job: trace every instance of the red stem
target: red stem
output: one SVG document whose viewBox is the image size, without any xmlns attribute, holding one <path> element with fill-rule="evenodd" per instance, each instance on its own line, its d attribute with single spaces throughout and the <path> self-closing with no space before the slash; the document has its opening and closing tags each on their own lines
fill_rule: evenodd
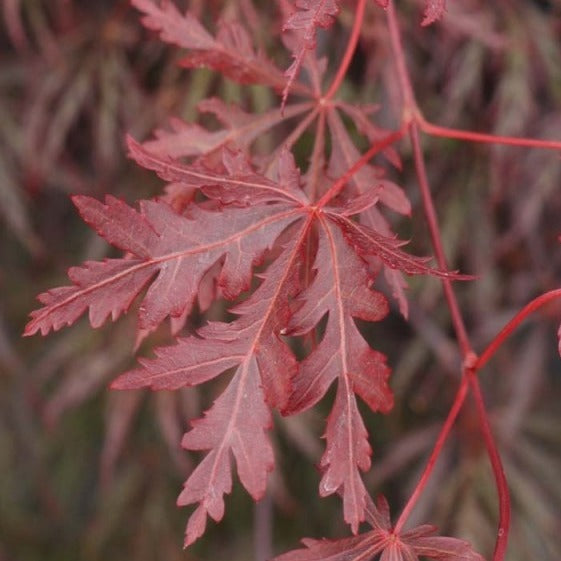
<svg viewBox="0 0 561 561">
<path fill-rule="evenodd" d="M 542 306 L 555 299 L 561 297 L 561 289 L 555 289 L 539 296 L 529 303 L 515 315 L 497 335 L 478 358 L 475 365 L 475 371 L 479 371 L 489 360 L 508 337 L 520 324 L 528 316 Z"/>
<path fill-rule="evenodd" d="M 323 103 L 333 97 L 345 77 L 353 56 L 359 39 L 364 17 L 366 0 L 358 0 L 353 26 L 346 50 L 337 72 L 327 92 L 323 98 Z"/>
<path fill-rule="evenodd" d="M 468 384 L 468 378 L 463 376 L 451 408 L 440 432 L 426 466 L 415 488 L 394 527 L 394 533 L 399 533 L 405 523 L 423 491 L 428 481 L 448 436 L 452 427 L 465 400 L 467 394 Z"/>
<path fill-rule="evenodd" d="M 403 121 L 409 122 L 414 114 L 417 113 L 417 105 L 413 89 L 409 78 L 409 74 L 406 67 L 405 56 L 402 46 L 401 35 L 398 26 L 393 0 L 389 0 L 387 8 L 387 18 L 391 44 L 394 55 L 398 79 L 402 90 L 404 115 Z"/>
<path fill-rule="evenodd" d="M 439 267 L 444 270 L 448 269 L 447 262 L 444 252 L 436 214 L 428 181 L 424 159 L 420 143 L 418 125 L 413 119 L 418 112 L 412 87 L 406 67 L 404 54 L 393 2 L 390 0 L 387 11 L 388 25 L 393 50 L 396 63 L 398 76 L 404 99 L 403 119 L 405 123 L 409 122 L 409 134 L 413 147 L 415 164 L 425 213 L 434 249 Z M 396 523 L 395 532 L 399 532 L 405 523 L 428 481 L 455 420 L 467 395 L 468 383 L 468 378 L 464 375 L 454 401 L 423 473 L 415 489 Z M 446 299 L 450 310 L 453 323 L 464 358 L 473 355 L 460 310 L 449 280 L 442 279 Z"/>
<path fill-rule="evenodd" d="M 356 173 L 375 155 L 381 151 L 402 138 L 405 133 L 405 129 L 401 129 L 393 132 L 381 140 L 374 143 L 366 153 L 365 153 L 338 179 L 334 183 L 316 204 L 317 208 L 321 208 L 327 204 L 332 199 L 340 193 L 344 186 L 352 177 Z"/>
<path fill-rule="evenodd" d="M 424 210 L 426 216 L 433 247 L 435 252 L 437 263 L 442 270 L 449 270 L 443 247 L 441 234 L 428 181 L 424 159 L 419 139 L 418 126 L 416 122 L 410 123 L 410 136 L 413 146 L 415 163 Z M 454 293 L 450 279 L 442 278 L 441 280 L 446 300 L 451 314 L 451 318 L 464 359 L 472 352 L 471 346 L 457 300 Z"/>
<path fill-rule="evenodd" d="M 432 472 L 445 440 L 464 400 L 467 390 L 467 381 L 471 385 L 477 405 L 481 428 L 497 485 L 499 501 L 499 525 L 493 558 L 494 561 L 503 561 L 506 549 L 510 522 L 510 500 L 508 487 L 497 447 L 492 434 L 476 374 L 479 363 L 475 358 L 451 283 L 446 279 L 441 279 L 452 320 L 464 359 L 464 369 L 461 385 L 453 405 L 423 474 L 396 525 L 395 532 L 399 531 L 405 523 Z M 388 26 L 399 79 L 404 97 L 403 122 L 409 123 L 409 131 L 414 153 L 414 159 L 422 197 L 424 210 L 427 220 L 438 264 L 444 270 L 448 269 L 442 245 L 442 240 L 428 181 L 419 135 L 419 128 L 423 128 L 424 121 L 420 115 L 405 63 L 405 59 L 393 1 L 389 0 L 387 12 Z M 427 131 L 426 124 L 423 130 Z"/>
<path fill-rule="evenodd" d="M 561 150 L 561 141 L 533 139 L 495 135 L 444 127 L 427 122 L 418 112 L 415 119 L 423 131 L 429 135 L 453 139 L 458 139 L 475 142 L 507 145 L 523 147 L 528 147 L 557 150 Z"/>
<path fill-rule="evenodd" d="M 478 412 L 480 424 L 480 428 L 482 433 L 495 478 L 497 488 L 499 507 L 499 521 L 493 557 L 493 561 L 503 561 L 508 543 L 508 538 L 510 526 L 510 498 L 508 486 L 502 463 L 498 449 L 492 433 L 487 413 L 483 399 L 478 379 L 475 370 L 468 374 L 472 391 L 476 404 Z"/>
<path fill-rule="evenodd" d="M 443 248 L 441 235 L 429 185 L 422 150 L 420 144 L 417 119 L 418 112 L 417 105 L 405 62 L 405 55 L 403 50 L 401 37 L 397 21 L 393 0 L 388 2 L 387 15 L 389 33 L 396 64 L 398 76 L 404 99 L 403 119 L 409 123 L 409 133 L 413 147 L 415 164 L 425 213 L 438 265 L 443 270 L 448 270 L 447 262 Z M 451 313 L 451 317 L 464 358 L 472 351 L 464 324 L 450 280 L 442 279 L 445 296 Z"/>
</svg>

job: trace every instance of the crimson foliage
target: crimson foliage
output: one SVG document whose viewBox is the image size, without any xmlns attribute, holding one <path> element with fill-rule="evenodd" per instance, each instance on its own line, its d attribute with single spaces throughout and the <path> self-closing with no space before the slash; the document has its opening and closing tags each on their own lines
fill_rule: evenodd
<svg viewBox="0 0 561 561">
<path fill-rule="evenodd" d="M 350 43 L 335 78 L 325 88 L 327 61 L 316 56 L 317 31 L 333 27 L 341 7 L 337 0 L 297 0 L 292 4 L 278 0 L 279 9 L 285 16 L 281 34 L 293 61 L 284 71 L 261 50 L 255 48 L 246 29 L 237 21 L 219 22 L 214 36 L 191 13 L 181 13 L 173 3 L 153 0 L 132 0 L 146 27 L 159 33 L 161 39 L 189 51 L 180 61 L 187 68 L 207 67 L 238 83 L 268 86 L 279 94 L 279 106 L 256 115 L 212 97 L 200 103 L 200 112 L 213 115 L 221 126 L 209 128 L 175 119 L 144 144 L 128 138 L 129 155 L 141 166 L 156 173 L 169 184 L 163 197 L 139 202 L 138 210 L 109 195 L 103 203 L 86 195 L 72 198 L 83 220 L 124 256 L 70 268 L 71 285 L 48 291 L 39 297 L 43 307 L 34 312 L 24 334 L 47 333 L 73 323 L 88 310 L 91 326 L 100 327 L 110 315 L 114 321 L 139 297 L 138 332 L 139 342 L 169 317 L 175 334 L 182 330 L 196 303 L 205 310 L 217 299 L 238 300 L 230 309 L 235 320 L 210 322 L 190 336 L 178 338 L 174 346 L 156 349 L 153 359 L 140 359 L 139 367 L 121 375 L 111 384 L 114 389 L 150 388 L 171 390 L 201 384 L 229 371 L 234 372 L 222 394 L 182 439 L 184 449 L 209 451 L 186 481 L 177 504 L 197 505 L 187 524 L 186 547 L 204 533 L 208 516 L 219 522 L 225 513 L 224 495 L 232 490 L 232 457 L 241 482 L 254 499 L 262 498 L 275 460 L 267 433 L 272 427 L 272 409 L 289 416 L 315 406 L 336 381 L 335 399 L 325 429 L 326 446 L 321 462 L 320 496 L 340 494 L 345 518 L 355 536 L 334 542 L 306 540 L 306 548 L 281 556 L 278 561 L 373 558 L 380 553 L 383 560 L 430 558 L 443 561 L 483 559 L 465 541 L 431 536 L 434 529 L 425 525 L 403 533 L 402 521 L 392 528 L 384 501 L 374 506 L 360 474 L 370 469 L 372 452 L 356 395 L 373 411 L 386 413 L 394 406 L 386 357 L 366 342 L 355 321 L 380 322 L 388 313 L 388 298 L 372 285 L 382 274 L 404 317 L 408 311 L 403 274 L 438 276 L 451 291 L 450 280 L 468 280 L 467 276 L 448 271 L 440 249 L 430 201 L 426 202 L 427 217 L 436 239 L 437 267 L 405 250 L 381 210 L 385 207 L 407 217 L 412 207 L 402 188 L 387 178 L 383 166 L 370 162 L 375 155 L 398 170 L 402 165 L 394 144 L 407 134 L 412 135 L 420 184 L 427 184 L 416 139 L 419 128 L 431 132 L 417 108 L 405 73 L 392 2 L 378 0 L 377 17 L 387 8 L 404 100 L 403 123 L 394 131 L 374 124 L 375 106 L 348 103 L 334 99 L 357 42 L 366 2 L 358 0 Z M 293 127 L 282 143 L 264 155 L 254 150 L 255 141 L 280 124 Z M 314 128 L 314 142 L 304 174 L 296 166 L 292 151 L 302 134 Z M 427 0 L 421 25 L 436 22 L 445 12 L 445 1 Z M 465 375 L 472 382 L 479 365 L 471 357 L 468 343 L 464 343 Z M 362 155 L 347 123 L 351 121 L 371 147 Z M 310 350 L 304 358 L 294 351 L 298 341 Z M 364 520 L 374 529 L 356 536 Z"/>
</svg>

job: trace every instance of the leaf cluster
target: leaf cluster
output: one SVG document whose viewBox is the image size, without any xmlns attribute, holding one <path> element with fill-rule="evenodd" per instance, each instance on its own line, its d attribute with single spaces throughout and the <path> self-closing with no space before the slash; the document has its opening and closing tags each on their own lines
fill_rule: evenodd
<svg viewBox="0 0 561 561">
<path fill-rule="evenodd" d="M 320 495 L 341 494 L 345 520 L 356 534 L 363 519 L 371 522 L 372 503 L 366 491 L 427 451 L 431 439 L 419 438 L 420 446 L 399 458 L 399 439 L 388 456 L 370 471 L 371 411 L 388 413 L 395 399 L 388 385 L 390 370 L 385 355 L 394 350 L 376 321 L 391 328 L 390 306 L 397 307 L 439 359 L 434 376 L 421 373 L 428 361 L 426 351 L 413 344 L 396 364 L 393 387 L 400 406 L 391 418 L 412 428 L 410 438 L 423 434 L 412 425 L 416 415 L 432 417 L 427 405 L 457 368 L 435 304 L 434 290 L 413 280 L 421 295 L 421 305 L 407 301 L 405 275 L 428 275 L 446 279 L 466 278 L 414 256 L 394 233 L 398 215 L 407 217 L 419 210 L 415 196 L 407 197 L 398 182 L 409 184 L 407 150 L 398 155 L 394 145 L 403 135 L 375 105 L 340 101 L 332 88 L 337 68 L 317 53 L 320 27 L 336 34 L 335 21 L 349 22 L 355 7 L 332 2 L 279 3 L 286 57 L 271 50 L 267 42 L 257 48 L 248 28 L 230 17 L 211 25 L 195 2 L 188 13 L 169 3 L 134 0 L 146 26 L 166 42 L 184 49 L 179 65 L 193 69 L 208 68 L 224 76 L 226 87 L 271 88 L 265 97 L 278 103 L 258 112 L 236 94 L 238 102 L 228 102 L 210 95 L 199 104 L 199 123 L 176 118 L 142 145 L 129 138 L 129 156 L 167 182 L 164 194 L 133 207 L 108 194 L 103 202 L 82 194 L 72 197 L 81 217 L 122 255 L 108 258 L 87 257 L 84 265 L 69 269 L 71 285 L 44 293 L 25 333 L 56 331 L 87 312 L 94 328 L 134 307 L 137 313 L 136 345 L 167 339 L 159 327 L 169 318 L 176 344 L 160 348 L 112 383 L 114 388 L 174 389 L 193 387 L 221 376 L 221 395 L 183 438 L 183 448 L 207 453 L 188 478 L 178 504 L 197 504 L 187 527 L 186 544 L 192 543 L 205 529 L 207 515 L 218 521 L 224 516 L 224 495 L 232 491 L 233 461 L 242 484 L 255 499 L 264 495 L 278 445 L 269 437 L 275 411 L 289 417 L 316 406 L 327 392 L 333 397 L 332 405 L 318 404 L 328 417 L 325 428 L 326 446 L 320 461 Z M 454 202 L 444 180 L 436 193 L 451 236 L 459 240 L 454 261 L 479 272 L 481 259 L 500 262 L 504 279 L 493 279 L 486 292 L 480 288 L 460 288 L 460 295 L 469 305 L 475 332 L 483 343 L 498 322 L 493 313 L 516 305 L 531 280 L 518 275 L 517 253 L 521 239 L 535 247 L 538 218 L 554 214 L 548 194 L 557 170 L 545 159 L 536 181 L 536 156 L 530 154 L 521 164 L 521 175 L 542 188 L 511 198 L 506 174 L 514 156 L 500 148 L 492 153 L 491 202 L 473 174 L 466 179 L 473 187 L 466 201 Z M 448 75 L 445 120 L 477 111 L 500 132 L 527 134 L 547 129 L 548 116 L 524 129 L 533 114 L 531 105 L 519 113 L 523 98 L 509 99 L 507 86 L 492 82 L 493 62 L 480 57 L 487 47 L 507 69 L 503 76 L 518 77 L 505 52 L 505 38 L 520 32 L 514 20 L 506 30 L 488 22 L 499 15 L 489 10 L 446 14 L 440 38 L 434 30 L 416 31 L 422 8 L 426 24 L 442 16 L 443 2 L 419 3 L 409 34 Z M 332 555 L 387 538 L 384 546 L 369 553 L 393 558 L 476 559 L 478 554 L 456 539 L 427 537 L 423 530 L 394 537 L 386 515 L 377 535 L 364 534 L 332 544 L 306 541 L 309 552 L 286 556 Z M 48 177 L 51 163 L 83 155 L 64 151 L 80 116 L 102 114 L 64 84 L 59 86 L 77 108 L 60 110 L 69 121 L 49 120 L 45 108 L 57 107 L 56 95 L 43 106 L 44 132 L 60 135 L 49 150 L 33 149 L 45 158 L 31 174 Z M 534 450 L 534 435 L 524 440 L 520 412 L 529 410 L 540 393 L 523 403 L 501 385 L 488 388 L 509 401 L 501 443 L 514 439 Z M 115 439 L 104 460 L 108 474 L 142 396 L 123 393 L 114 398 Z M 179 438 L 178 412 L 191 393 L 179 393 L 179 401 L 163 392 L 156 399 L 158 419 L 169 442 Z M 526 69 L 545 100 L 555 96 L 547 89 L 555 77 L 546 32 L 530 36 L 543 56 L 543 70 Z M 437 158 L 430 171 L 436 178 L 449 178 L 458 159 L 480 162 L 472 150 L 447 147 L 456 159 Z M 121 127 L 143 136 L 150 123 L 115 127 L 100 143 L 96 163 L 113 158 Z M 91 382 L 75 383 L 76 402 L 97 391 L 108 375 L 103 362 L 92 368 Z M 493 255 L 488 254 L 490 232 L 478 231 L 472 245 L 460 233 L 490 214 L 487 229 L 500 229 Z M 473 428 L 467 420 L 459 429 L 471 457 L 479 458 Z M 59 404 L 50 404 L 53 419 L 72 404 L 71 374 Z M 384 39 L 384 33 L 366 18 L 361 45 Z M 432 81 L 419 58 L 410 69 L 421 85 Z M 131 109 L 124 97 L 137 86 L 130 83 L 117 92 L 124 112 Z M 515 279 L 507 296 L 499 296 L 500 282 L 514 272 Z M 381 72 L 372 56 L 363 62 L 368 77 Z M 505 457 L 512 469 L 535 469 L 519 458 Z M 530 276 L 547 289 L 553 279 L 540 277 L 537 262 Z M 530 203 L 537 210 L 521 224 L 515 217 Z M 443 455 L 454 472 L 458 459 L 452 450 Z M 229 10 L 249 19 L 253 13 L 248 6 Z M 471 101 L 473 94 L 491 105 L 486 109 Z M 487 497 L 474 510 L 482 520 Z M 176 462 L 189 470 L 186 459 L 175 451 Z M 540 252 L 521 251 L 542 263 Z M 465 70 L 474 58 L 480 72 Z M 107 68 L 102 60 L 90 79 Z M 538 497 L 544 491 L 533 488 L 524 492 Z M 545 222 L 554 234 L 556 226 L 549 217 Z M 226 307 L 229 313 L 216 317 L 216 310 Z M 442 40 L 450 49 L 433 49 Z M 362 157 L 365 145 L 371 148 L 368 159 Z M 454 532 L 442 515 L 441 526 Z M 418 360 L 420 367 L 409 367 L 407 361 Z M 372 22 L 383 12 L 371 10 Z M 433 140 L 427 150 L 441 150 Z M 551 522 L 551 512 L 539 514 Z M 525 116 L 513 124 L 512 115 Z M 310 149 L 301 150 L 311 136 Z"/>
</svg>

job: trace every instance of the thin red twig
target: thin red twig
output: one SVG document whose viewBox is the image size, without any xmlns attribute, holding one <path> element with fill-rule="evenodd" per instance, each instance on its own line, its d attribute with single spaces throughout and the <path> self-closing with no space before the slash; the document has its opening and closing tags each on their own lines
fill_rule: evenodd
<svg viewBox="0 0 561 561">
<path fill-rule="evenodd" d="M 406 129 L 401 129 L 393 132 L 381 140 L 373 144 L 367 152 L 366 152 L 338 179 L 333 184 L 318 202 L 316 206 L 321 209 L 324 206 L 331 200 L 339 194 L 345 185 L 363 166 L 367 164 L 372 157 L 399 140 L 405 135 Z"/>
<path fill-rule="evenodd" d="M 464 359 L 465 366 L 461 386 L 423 474 L 396 525 L 396 532 L 401 529 L 432 472 L 445 440 L 464 400 L 467 392 L 467 382 L 469 381 L 477 404 L 482 432 L 495 477 L 499 501 L 499 525 L 493 558 L 494 561 L 502 561 L 505 555 L 510 524 L 510 496 L 499 453 L 491 431 L 476 375 L 478 362 L 473 354 L 463 319 L 450 280 L 441 279 L 452 320 Z M 393 1 L 389 0 L 387 12 L 388 26 L 398 75 L 404 99 L 404 105 L 402 118 L 404 122 L 409 124 L 409 132 L 413 147 L 415 164 L 422 197 L 424 210 L 427 220 L 434 249 L 439 266 L 444 269 L 448 268 L 442 245 L 442 240 L 428 181 L 419 135 L 419 129 L 429 132 L 428 124 L 422 118 L 416 102 L 413 90 L 406 67 L 404 54 Z"/>
<path fill-rule="evenodd" d="M 415 119 L 422 131 L 430 135 L 452 139 L 457 139 L 481 143 L 498 144 L 530 148 L 538 148 L 556 150 L 561 150 L 561 141 L 536 139 L 495 135 L 439 126 L 431 123 L 425 120 L 420 113 L 417 113 Z"/>
<path fill-rule="evenodd" d="M 489 360 L 508 337 L 520 324 L 525 319 L 532 313 L 542 306 L 553 300 L 561 297 L 561 289 L 555 289 L 539 296 L 529 303 L 512 318 L 491 342 L 479 357 L 475 366 L 476 371 L 479 371 Z"/>
<path fill-rule="evenodd" d="M 495 545 L 493 556 L 493 561 L 502 561 L 506 553 L 510 524 L 510 515 L 511 511 L 509 490 L 498 448 L 492 433 L 486 409 L 475 369 L 469 376 L 470 386 L 475 400 L 479 418 L 480 427 L 492 467 L 497 489 L 499 506 L 499 520 Z"/>
<path fill-rule="evenodd" d="M 466 398 L 468 387 L 468 378 L 463 376 L 451 408 L 436 441 L 432 452 L 428 460 L 424 470 L 415 488 L 394 527 L 394 532 L 399 533 L 405 523 L 423 491 L 428 481 L 448 436 Z"/>
<path fill-rule="evenodd" d="M 420 142 L 417 122 L 412 122 L 410 126 L 410 137 L 413 145 L 414 157 L 417 175 L 423 203 L 423 206 L 428 225 L 432 243 L 438 265 L 443 270 L 448 270 L 448 266 L 444 251 L 440 230 L 428 181 L 425 164 Z M 443 278 L 441 279 L 446 300 L 451 314 L 451 318 L 464 359 L 472 352 L 471 346 L 457 300 L 453 290 L 451 280 Z"/>
<path fill-rule="evenodd" d="M 324 103 L 333 97 L 345 77 L 355 51 L 359 39 L 363 21 L 366 2 L 366 0 L 358 0 L 352 29 L 345 53 L 334 78 L 327 92 L 323 98 Z"/>
<path fill-rule="evenodd" d="M 403 117 L 409 122 L 409 133 L 413 147 L 415 164 L 425 213 L 438 265 L 443 270 L 448 270 L 448 265 L 443 248 L 441 235 L 429 185 L 418 130 L 419 126 L 416 120 L 418 113 L 417 105 L 405 62 L 405 57 L 393 1 L 389 0 L 387 11 L 387 19 L 391 42 L 394 53 L 399 81 L 404 99 Z M 465 327 L 451 283 L 448 279 L 442 279 L 445 295 L 451 314 L 452 320 L 464 359 L 472 351 Z"/>
</svg>

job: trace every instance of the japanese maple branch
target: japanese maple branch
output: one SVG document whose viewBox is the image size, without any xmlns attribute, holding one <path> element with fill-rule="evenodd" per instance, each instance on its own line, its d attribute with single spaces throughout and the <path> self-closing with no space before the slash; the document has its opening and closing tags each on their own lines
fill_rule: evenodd
<svg viewBox="0 0 561 561">
<path fill-rule="evenodd" d="M 404 98 L 403 102 L 404 106 L 403 113 L 404 120 L 409 122 L 409 134 L 413 147 L 415 164 L 425 213 L 438 265 L 443 270 L 447 270 L 448 266 L 443 247 L 442 240 L 426 172 L 426 168 L 419 138 L 419 126 L 415 119 L 417 112 L 417 105 L 405 63 L 405 58 L 400 33 L 398 27 L 393 0 L 389 0 L 387 10 L 387 18 L 391 42 L 397 69 L 398 77 Z M 452 320 L 464 359 L 472 351 L 465 326 L 450 280 L 442 279 L 445 295 L 450 311 Z"/>
<path fill-rule="evenodd" d="M 466 398 L 468 386 L 468 378 L 464 376 L 457 391 L 454 401 L 437 439 L 432 452 L 428 460 L 424 470 L 415 488 L 394 527 L 394 532 L 399 533 L 405 523 L 423 491 L 428 481 L 452 427 Z"/>
<path fill-rule="evenodd" d="M 443 287 L 453 323 L 464 360 L 464 364 L 470 363 L 463 373 L 459 392 L 441 434 L 443 438 L 437 442 L 428 464 L 412 496 L 398 520 L 399 529 L 403 525 L 428 479 L 451 426 L 450 419 L 454 420 L 465 397 L 467 378 L 472 388 L 478 409 L 481 428 L 497 485 L 499 504 L 499 523 L 493 561 L 502 561 L 505 555 L 510 523 L 510 500 L 508 487 L 497 447 L 491 431 L 476 374 L 474 355 L 450 280 L 442 279 Z M 399 80 L 404 98 L 403 120 L 409 123 L 410 138 L 413 146 L 415 165 L 420 187 L 424 210 L 426 216 L 433 245 L 439 266 L 444 269 L 448 268 L 442 244 L 442 240 L 426 172 L 424 159 L 420 143 L 419 130 L 422 126 L 419 111 L 406 67 L 404 54 L 393 1 L 389 0 L 387 11 L 388 26 Z"/>
<path fill-rule="evenodd" d="M 507 483 L 499 453 L 492 435 L 489 422 L 478 379 L 476 373 L 482 368 L 501 346 L 509 335 L 533 312 L 553 300 L 561 297 L 561 289 L 555 289 L 541 295 L 533 300 L 514 316 L 491 342 L 475 362 L 470 379 L 470 383 L 476 404 L 480 420 L 480 425 L 490 460 L 492 464 L 499 495 L 500 520 L 493 559 L 503 559 L 506 551 L 510 518 L 510 500 Z"/>
<path fill-rule="evenodd" d="M 561 297 L 561 289 L 555 289 L 541 295 L 530 302 L 516 314 L 498 334 L 480 355 L 475 364 L 475 370 L 478 371 L 485 365 L 509 336 L 530 314 L 551 301 Z"/>
<path fill-rule="evenodd" d="M 475 368 L 468 375 L 473 396 L 475 400 L 479 418 L 480 427 L 491 464 L 496 483 L 497 490 L 499 501 L 499 521 L 493 559 L 499 561 L 504 559 L 508 542 L 508 537 L 510 525 L 510 516 L 511 510 L 509 489 L 501 459 L 495 440 L 493 436 Z"/>
<path fill-rule="evenodd" d="M 426 121 L 419 111 L 416 114 L 415 119 L 422 131 L 430 135 L 452 139 L 457 139 L 480 143 L 484 143 L 508 145 L 522 147 L 538 148 L 556 150 L 561 150 L 561 141 L 547 140 L 505 136 L 489 134 L 439 126 Z"/>
<path fill-rule="evenodd" d="M 503 510 L 500 515 L 500 519 L 507 522 L 506 528 L 510 519 L 510 499 L 507 492 L 506 481 L 498 452 L 491 433 L 488 418 L 477 377 L 478 372 L 483 368 L 509 336 L 528 316 L 550 302 L 561 297 L 561 289 L 555 289 L 539 296 L 530 302 L 511 319 L 477 358 L 473 358 L 472 364 L 466 363 L 466 372 L 462 379 L 451 408 L 435 444 L 426 466 L 413 492 L 396 523 L 394 530 L 397 534 L 402 528 L 424 489 L 426 485 L 455 420 L 466 398 L 468 385 L 471 385 L 480 418 L 482 432 L 491 461 L 494 465 L 494 474 L 498 474 L 497 485 L 504 497 L 500 504 Z M 504 556 L 504 549 L 506 545 L 506 537 L 505 524 L 500 524 L 494 556 L 500 559 L 497 555 Z"/>
</svg>

